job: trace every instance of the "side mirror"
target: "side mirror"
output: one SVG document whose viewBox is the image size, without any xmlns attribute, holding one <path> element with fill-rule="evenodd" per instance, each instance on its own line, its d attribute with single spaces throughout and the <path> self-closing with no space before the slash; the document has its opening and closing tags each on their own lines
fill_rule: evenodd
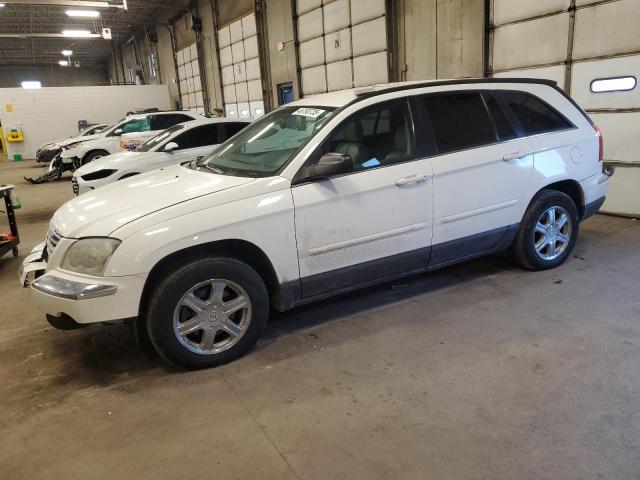
<svg viewBox="0 0 640 480">
<path fill-rule="evenodd" d="M 179 147 L 180 146 L 176 143 L 174 142 L 170 142 L 166 144 L 164 148 L 164 151 L 170 153 L 178 149 Z"/>
<path fill-rule="evenodd" d="M 354 172 L 354 166 L 352 158 L 348 155 L 340 153 L 327 153 L 320 158 L 319 162 L 309 167 L 308 171 L 310 176 L 316 178 L 329 178 L 333 176 Z"/>
<path fill-rule="evenodd" d="M 120 127 L 119 129 L 117 129 L 112 133 L 116 136 L 118 136 L 122 135 L 123 131 Z"/>
</svg>

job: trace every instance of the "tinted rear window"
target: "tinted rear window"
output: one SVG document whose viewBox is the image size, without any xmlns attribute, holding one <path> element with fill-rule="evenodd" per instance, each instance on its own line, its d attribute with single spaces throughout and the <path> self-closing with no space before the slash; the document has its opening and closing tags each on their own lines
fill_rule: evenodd
<svg viewBox="0 0 640 480">
<path fill-rule="evenodd" d="M 436 139 L 439 154 L 495 143 L 497 139 L 491 120 L 480 93 L 453 93 L 444 95 L 426 96 L 422 98 L 430 119 Z"/>
<path fill-rule="evenodd" d="M 526 135 L 533 135 L 567 129 L 573 126 L 565 118 L 552 108 L 533 96 L 525 93 L 506 92 L 504 93 L 499 93 L 505 100 L 507 105 L 509 106 L 520 122 Z"/>
</svg>

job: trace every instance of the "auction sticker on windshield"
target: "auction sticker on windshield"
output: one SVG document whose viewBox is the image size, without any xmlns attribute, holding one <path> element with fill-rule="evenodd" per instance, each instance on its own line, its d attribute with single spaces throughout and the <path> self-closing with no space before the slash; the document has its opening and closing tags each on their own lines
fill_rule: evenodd
<svg viewBox="0 0 640 480">
<path fill-rule="evenodd" d="M 298 115 L 307 117 L 316 118 L 326 112 L 326 110 L 313 108 L 300 108 L 293 112 L 293 115 Z"/>
</svg>

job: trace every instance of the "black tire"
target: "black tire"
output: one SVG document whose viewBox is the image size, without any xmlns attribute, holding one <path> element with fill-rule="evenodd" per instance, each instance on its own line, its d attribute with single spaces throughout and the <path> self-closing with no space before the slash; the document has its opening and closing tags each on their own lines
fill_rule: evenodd
<svg viewBox="0 0 640 480">
<path fill-rule="evenodd" d="M 559 191 L 545 189 L 539 192 L 532 200 L 522 220 L 517 234 L 511 248 L 511 253 L 515 261 L 523 268 L 534 271 L 552 269 L 563 263 L 571 253 L 575 245 L 579 231 L 579 216 L 577 206 L 569 196 Z M 540 238 L 541 233 L 536 233 L 536 225 L 543 215 L 552 207 L 558 207 L 567 213 L 570 221 L 569 239 L 564 249 L 557 257 L 549 259 L 543 258 L 544 249 L 540 255 L 536 250 L 536 238 Z"/>
<path fill-rule="evenodd" d="M 18 247 L 13 247 L 12 249 L 12 253 L 15 258 L 17 258 L 19 255 L 19 251 Z"/>
<path fill-rule="evenodd" d="M 188 368 L 206 368 L 225 364 L 242 356 L 254 346 L 266 326 L 269 313 L 269 297 L 263 280 L 250 266 L 236 259 L 223 257 L 205 257 L 190 262 L 183 266 L 178 267 L 160 281 L 151 294 L 145 321 L 149 338 L 155 349 L 165 360 L 176 365 Z M 178 311 L 178 319 L 183 310 L 177 310 L 184 295 L 189 292 L 193 292 L 193 287 L 213 279 L 219 279 L 230 282 L 243 289 L 249 299 L 249 321 L 243 332 L 231 347 L 217 353 L 206 354 L 193 351 L 183 344 L 188 340 L 180 337 L 174 328 L 174 313 Z M 196 331 L 193 335 L 201 335 L 203 345 L 205 332 L 204 328 Z M 226 333 L 215 329 L 215 339 L 222 332 L 223 337 Z"/>
<path fill-rule="evenodd" d="M 100 150 L 96 151 L 93 151 L 86 155 L 81 163 L 81 166 L 85 165 L 95 160 L 96 159 L 104 157 L 109 155 L 109 152 Z"/>
</svg>

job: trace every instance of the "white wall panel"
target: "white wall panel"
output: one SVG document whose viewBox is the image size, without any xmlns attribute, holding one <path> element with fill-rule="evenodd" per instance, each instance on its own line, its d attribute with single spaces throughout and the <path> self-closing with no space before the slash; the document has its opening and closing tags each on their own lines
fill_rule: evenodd
<svg viewBox="0 0 640 480">
<path fill-rule="evenodd" d="M 350 19 L 349 14 L 349 0 L 337 0 L 333 2 L 323 5 L 324 15 L 324 32 L 328 33 L 340 30 L 346 28 L 349 24 Z"/>
<path fill-rule="evenodd" d="M 191 108 L 189 97 L 188 93 L 184 93 L 186 94 L 181 95 L 181 98 L 182 108 L 187 109 Z"/>
<path fill-rule="evenodd" d="M 358 0 L 351 2 L 351 22 L 353 25 L 385 15 L 385 0 Z"/>
<path fill-rule="evenodd" d="M 494 33 L 493 70 L 513 69 L 525 66 L 541 65 L 564 61 L 566 57 L 568 40 L 568 14 L 561 14 L 497 28 Z"/>
<path fill-rule="evenodd" d="M 325 66 L 318 66 L 306 69 L 302 69 L 301 73 L 302 81 L 302 89 L 305 95 L 310 95 L 310 94 L 326 92 L 327 90 Z"/>
<path fill-rule="evenodd" d="M 303 14 L 317 8 L 321 7 L 322 3 L 322 0 L 296 0 L 296 10 L 299 15 Z"/>
<path fill-rule="evenodd" d="M 188 78 L 193 76 L 193 74 L 192 63 L 190 62 L 185 64 L 185 76 L 188 77 Z"/>
<path fill-rule="evenodd" d="M 231 49 L 232 47 L 232 54 L 233 62 L 236 63 L 240 62 L 245 60 L 244 49 L 244 45 L 243 41 L 239 41 L 239 42 L 232 44 Z"/>
<path fill-rule="evenodd" d="M 222 76 L 222 81 L 223 85 L 228 85 L 233 83 L 234 81 L 234 76 L 233 67 L 234 66 L 230 65 L 229 66 L 223 67 L 221 72 Z"/>
<path fill-rule="evenodd" d="M 250 105 L 251 115 L 253 118 L 257 118 L 265 114 L 264 106 L 264 102 L 262 101 L 256 101 L 254 102 L 250 102 Z"/>
<path fill-rule="evenodd" d="M 230 35 L 230 30 L 229 26 L 227 26 L 217 31 L 219 32 L 218 33 L 218 44 L 219 48 L 223 48 L 228 46 L 231 44 Z"/>
<path fill-rule="evenodd" d="M 254 35 L 244 40 L 244 49 L 245 59 L 257 58 L 259 55 L 259 50 L 258 46 L 257 35 Z"/>
<path fill-rule="evenodd" d="M 368 85 L 376 83 L 388 82 L 386 0 L 325 0 L 322 8 L 314 8 L 319 4 L 303 0 L 298 0 L 298 50 L 302 74 L 302 95 L 350 88 L 354 85 Z M 377 68 L 376 72 L 367 72 L 366 68 Z M 357 65 L 358 72 L 354 73 Z"/>
<path fill-rule="evenodd" d="M 262 95 L 262 84 L 261 80 L 254 80 L 247 82 L 248 93 L 248 97 L 250 101 L 262 101 L 263 96 Z"/>
<path fill-rule="evenodd" d="M 501 77 L 516 77 L 553 80 L 561 87 L 564 85 L 565 73 L 565 69 L 564 65 L 559 65 L 557 66 L 523 69 L 510 70 L 494 74 L 494 77 L 500 78 Z"/>
<path fill-rule="evenodd" d="M 640 134 L 640 112 L 632 112 L 630 113 L 592 113 L 591 117 L 602 130 L 604 139 L 604 155 L 606 160 L 631 162 L 640 164 Z"/>
<path fill-rule="evenodd" d="M 551 13 L 567 11 L 570 4 L 570 0 L 545 0 L 525 1 L 503 0 L 493 0 L 493 21 L 496 26 L 506 23 L 530 18 Z"/>
<path fill-rule="evenodd" d="M 184 56 L 184 51 L 180 50 L 181 51 L 176 52 L 176 61 L 178 65 L 179 66 L 184 65 L 185 61 Z"/>
<path fill-rule="evenodd" d="M 243 36 L 242 35 L 242 24 L 241 19 L 230 24 L 230 40 L 232 44 L 241 41 Z"/>
<path fill-rule="evenodd" d="M 233 103 L 225 103 L 225 116 L 235 118 L 239 117 L 238 116 L 238 108 L 237 104 Z"/>
<path fill-rule="evenodd" d="M 344 60 L 339 62 L 329 63 L 326 65 L 327 71 L 327 87 L 329 91 L 341 90 L 351 88 L 353 87 L 352 68 L 352 64 L 351 60 Z"/>
<path fill-rule="evenodd" d="M 354 26 L 352 29 L 352 39 L 353 55 L 355 56 L 377 52 L 385 50 L 387 45 L 386 30 L 386 17 L 381 18 Z"/>
<path fill-rule="evenodd" d="M 323 32 L 322 9 L 320 8 L 300 16 L 298 17 L 298 39 L 301 43 L 312 38 L 321 36 Z"/>
<path fill-rule="evenodd" d="M 191 62 L 193 77 L 198 76 L 200 75 L 200 71 L 199 64 L 198 60 L 194 60 Z"/>
<path fill-rule="evenodd" d="M 616 167 L 616 173 L 609 181 L 609 188 L 607 192 L 607 199 L 600 211 L 624 215 L 631 215 L 637 217 L 640 210 L 640 195 L 638 195 L 638 185 L 640 185 L 640 167 L 636 165 Z"/>
<path fill-rule="evenodd" d="M 223 95 L 225 103 L 236 103 L 236 95 L 235 84 L 231 84 L 223 87 Z"/>
<path fill-rule="evenodd" d="M 352 52 L 351 39 L 351 30 L 349 28 L 327 34 L 324 39 L 325 49 L 325 55 L 327 63 L 345 59 L 350 58 Z"/>
<path fill-rule="evenodd" d="M 325 61 L 324 46 L 323 37 L 319 37 L 300 44 L 299 48 L 300 66 L 302 68 L 306 68 L 323 64 Z"/>
<path fill-rule="evenodd" d="M 591 84 L 593 80 L 621 76 L 632 76 L 640 80 L 640 55 L 622 57 L 574 63 L 573 70 L 571 91 L 574 99 L 584 108 L 590 109 L 595 108 L 640 108 L 640 88 L 636 88 L 630 91 L 626 91 L 595 93 L 591 92 Z"/>
<path fill-rule="evenodd" d="M 640 51 L 640 38 L 638 22 L 640 14 L 640 0 L 621 0 L 616 2 L 603 4 L 577 10 L 576 15 L 574 50 L 573 56 L 574 60 L 599 56 Z"/>
<path fill-rule="evenodd" d="M 261 78 L 260 64 L 258 58 L 254 58 L 246 62 L 246 76 L 247 80 L 255 80 Z"/>
<path fill-rule="evenodd" d="M 219 51 L 219 53 L 220 63 L 222 67 L 225 67 L 232 64 L 233 62 L 231 46 L 227 46 Z"/>
<path fill-rule="evenodd" d="M 243 33 L 242 31 L 242 37 L 246 39 L 247 38 L 257 34 L 255 14 L 251 13 L 241 19 Z"/>
<path fill-rule="evenodd" d="M 353 58 L 353 65 L 354 87 L 386 83 L 389 81 L 388 77 L 387 52 L 374 53 L 374 54 Z"/>
<path fill-rule="evenodd" d="M 233 65 L 234 77 L 234 81 L 235 83 L 242 82 L 246 82 L 247 78 L 246 71 L 246 66 L 245 62 L 238 62 L 240 63 L 236 63 Z"/>
<path fill-rule="evenodd" d="M 41 146 L 58 138 L 65 138 L 77 131 L 77 123 L 79 119 L 85 119 L 92 123 L 112 123 L 122 118 L 127 111 L 154 107 L 165 110 L 171 108 L 168 85 L 145 85 L 143 86 L 113 86 L 44 88 L 36 90 L 25 90 L 21 88 L 0 88 L 0 121 L 4 128 L 21 125 L 25 135 L 24 142 L 8 144 L 9 154 L 21 153 L 25 159 L 35 158 L 35 152 Z M 12 111 L 7 113 L 5 105 L 12 105 Z"/>
<path fill-rule="evenodd" d="M 248 102 L 238 102 L 238 107 L 239 117 L 242 118 L 250 118 L 251 114 L 250 105 Z"/>
<path fill-rule="evenodd" d="M 240 83 L 236 83 L 236 98 L 238 103 L 244 102 L 248 102 L 249 98 L 248 91 L 248 86 L 246 82 L 242 82 Z"/>
</svg>

